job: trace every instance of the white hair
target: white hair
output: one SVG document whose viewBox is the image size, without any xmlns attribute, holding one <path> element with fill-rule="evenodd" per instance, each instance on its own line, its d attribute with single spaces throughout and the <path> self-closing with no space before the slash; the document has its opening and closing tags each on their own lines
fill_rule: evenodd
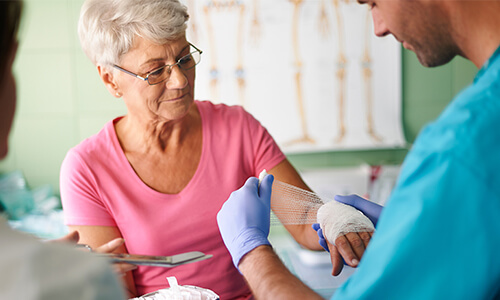
<svg viewBox="0 0 500 300">
<path fill-rule="evenodd" d="M 189 17 L 186 7 L 177 0 L 86 0 L 81 9 L 78 30 L 81 45 L 84 52 L 94 64 L 108 67 L 119 63 L 121 56 L 129 51 L 133 45 L 135 37 L 139 36 L 156 43 L 161 44 L 177 39 L 184 35 L 187 27 L 186 23 Z"/>
</svg>

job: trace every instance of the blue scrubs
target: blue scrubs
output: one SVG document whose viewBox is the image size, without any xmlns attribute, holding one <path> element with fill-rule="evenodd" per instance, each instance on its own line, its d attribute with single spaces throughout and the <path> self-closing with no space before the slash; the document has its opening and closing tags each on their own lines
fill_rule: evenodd
<svg viewBox="0 0 500 300">
<path fill-rule="evenodd" d="M 473 84 L 458 95 L 437 120 L 423 130 L 404 162 L 398 182 L 379 220 L 376 232 L 357 270 L 342 287 L 337 290 L 332 299 L 491 299 L 500 298 L 500 47 L 477 74 Z"/>
</svg>

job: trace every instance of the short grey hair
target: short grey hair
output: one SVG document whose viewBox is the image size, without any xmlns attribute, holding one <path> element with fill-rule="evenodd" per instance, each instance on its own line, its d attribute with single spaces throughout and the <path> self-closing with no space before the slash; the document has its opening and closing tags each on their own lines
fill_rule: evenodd
<svg viewBox="0 0 500 300">
<path fill-rule="evenodd" d="M 109 67 L 120 62 L 121 56 L 129 51 L 133 44 L 135 37 L 139 36 L 156 43 L 161 44 L 178 39 L 184 35 L 187 27 L 186 23 L 189 17 L 186 7 L 177 0 L 86 0 L 81 9 L 78 27 L 78 32 L 82 48 L 85 53 L 94 64 Z"/>
</svg>

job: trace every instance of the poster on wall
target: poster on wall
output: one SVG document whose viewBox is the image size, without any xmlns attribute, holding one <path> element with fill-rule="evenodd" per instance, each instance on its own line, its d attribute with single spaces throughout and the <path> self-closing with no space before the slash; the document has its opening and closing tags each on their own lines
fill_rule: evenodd
<svg viewBox="0 0 500 300">
<path fill-rule="evenodd" d="M 190 13 L 187 35 L 188 40 L 203 51 L 202 59 L 196 70 L 195 98 L 230 105 L 241 105 L 264 125 L 286 153 L 386 148 L 402 147 L 406 144 L 402 132 L 401 101 L 401 52 L 399 43 L 392 37 L 379 38 L 374 35 L 370 11 L 366 5 L 359 5 L 356 1 L 320 0 L 240 0 L 183 0 Z"/>
</svg>

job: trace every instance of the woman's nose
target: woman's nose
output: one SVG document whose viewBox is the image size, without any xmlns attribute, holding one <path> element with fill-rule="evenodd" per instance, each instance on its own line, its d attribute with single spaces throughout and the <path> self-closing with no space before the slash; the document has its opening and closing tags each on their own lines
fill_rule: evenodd
<svg viewBox="0 0 500 300">
<path fill-rule="evenodd" d="M 188 81 L 187 77 L 183 70 L 178 66 L 180 65 L 175 65 L 171 68 L 171 72 L 170 76 L 166 82 L 166 85 L 168 89 L 181 89 L 185 87 L 187 85 Z"/>
</svg>

